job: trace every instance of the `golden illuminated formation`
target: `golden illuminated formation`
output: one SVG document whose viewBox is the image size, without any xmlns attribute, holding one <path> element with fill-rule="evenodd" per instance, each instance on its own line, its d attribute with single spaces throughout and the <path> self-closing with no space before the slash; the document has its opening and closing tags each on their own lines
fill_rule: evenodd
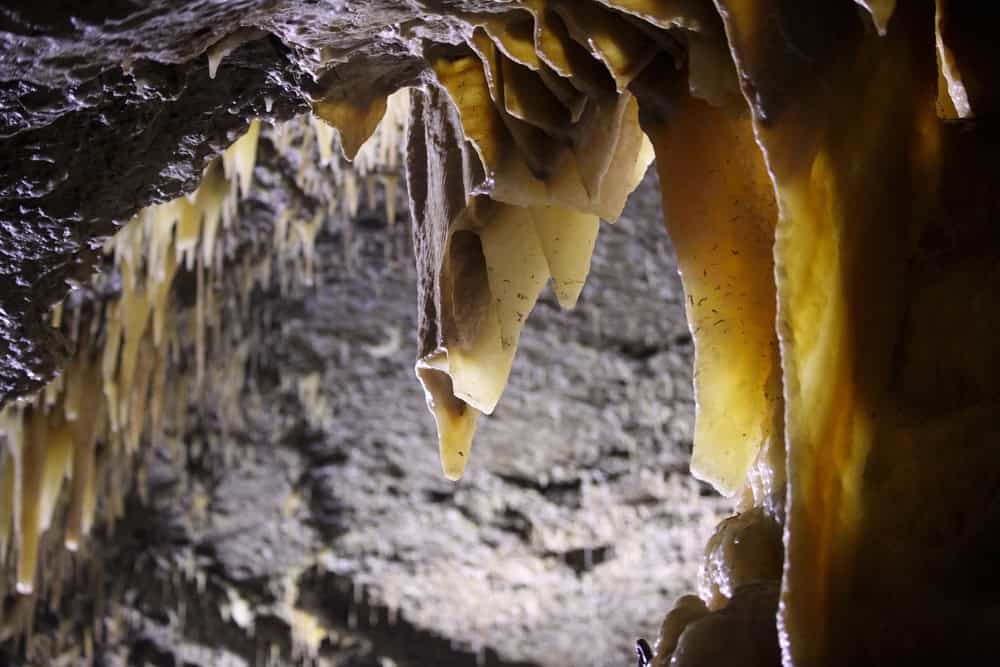
<svg viewBox="0 0 1000 667">
<path fill-rule="evenodd" d="M 414 118 L 408 174 L 421 280 L 420 357 L 416 367 L 438 426 L 442 463 L 449 478 L 459 478 L 467 461 L 477 414 L 492 413 L 508 380 L 520 332 L 539 294 L 550 277 L 560 305 L 572 308 L 582 291 L 601 218 L 614 223 L 652 159 L 652 146 L 640 127 L 638 104 L 626 87 L 662 48 L 659 42 L 618 13 L 592 3 L 538 2 L 505 13 L 468 17 L 473 29 L 463 49 L 430 49 L 430 63 L 442 92 L 420 93 L 422 108 Z M 653 24 L 680 25 L 677 14 L 663 9 L 644 14 Z"/>
<path fill-rule="evenodd" d="M 654 664 L 709 664 L 742 651 L 752 665 L 777 662 L 774 616 L 786 665 L 861 664 L 893 635 L 895 656 L 975 659 L 996 613 L 970 573 L 986 576 L 989 565 L 969 563 L 970 554 L 991 544 L 980 531 L 964 532 L 947 513 L 974 513 L 979 495 L 966 491 L 958 472 L 994 489 L 998 473 L 990 458 L 997 387 L 990 348 L 1000 321 L 985 297 L 996 283 L 995 186 L 987 155 L 996 154 L 995 95 L 986 81 L 998 51 L 964 3 L 835 2 L 813 9 L 777 2 L 567 2 L 533 0 L 496 14 L 470 16 L 466 46 L 428 49 L 428 58 L 449 105 L 435 89 L 423 93 L 411 137 L 410 185 L 421 276 L 420 376 L 439 427 L 445 473 L 454 478 L 466 463 L 477 414 L 492 411 L 507 379 L 522 320 L 550 275 L 561 304 L 570 307 L 579 293 L 565 291 L 584 277 L 595 217 L 613 220 L 648 163 L 646 131 L 656 151 L 666 225 L 677 251 L 695 346 L 696 425 L 692 471 L 737 500 L 738 517 L 721 525 L 707 548 L 700 605 L 685 600 L 667 621 Z M 743 645 L 722 649 L 718 637 L 740 625 L 757 627 Z M 945 479 L 935 476 L 943 451 L 958 451 Z M 973 627 L 957 643 L 947 634 L 963 622 Z M 928 506 L 927 488 L 948 501 Z"/>
<path fill-rule="evenodd" d="M 4 462 L 1 547 L 13 543 L 17 557 L 16 591 L 27 594 L 36 588 L 40 541 L 50 527 L 64 481 L 69 480 L 69 507 L 62 542 L 75 552 L 94 524 L 98 488 L 109 488 L 106 506 L 111 520 L 123 510 L 123 470 L 138 450 L 143 433 L 157 438 L 163 431 L 169 391 L 175 392 L 173 410 L 186 410 L 185 381 L 168 384 L 169 355 L 177 347 L 171 287 L 180 265 L 198 271 L 198 292 L 195 310 L 196 382 L 200 384 L 205 372 L 205 328 L 213 314 L 207 313 L 203 276 L 220 254 L 219 227 L 230 228 L 239 196 L 249 193 L 260 125 L 253 121 L 248 132 L 205 170 L 200 187 L 192 195 L 143 210 L 106 245 L 105 252 L 112 256 L 121 280 L 121 295 L 104 305 L 104 316 L 78 335 L 78 354 L 63 374 L 32 399 L 9 405 L 3 413 L 8 445 Z M 60 326 L 63 313 L 60 306 L 52 324 Z M 80 326 L 81 312 L 73 312 L 73 327 Z"/>
<path fill-rule="evenodd" d="M 223 327 L 214 287 L 226 266 L 226 237 L 252 188 L 258 140 L 263 133 L 280 155 L 297 154 L 295 186 L 327 204 L 323 211 L 279 211 L 272 241 L 277 260 L 245 265 L 241 301 L 276 268 L 282 293 L 317 280 L 316 238 L 328 215 L 357 216 L 363 189 L 373 204 L 381 182 L 389 221 L 394 222 L 402 142 L 418 277 L 418 377 L 435 421 L 443 474 L 457 481 L 469 461 L 478 418 L 494 411 L 507 384 L 524 324 L 547 283 L 564 309 L 580 299 L 602 220 L 614 223 L 656 154 L 666 228 L 677 252 L 695 352 L 696 421 L 691 471 L 733 500 L 737 513 L 720 524 L 706 546 L 699 596 L 683 596 L 662 622 L 653 667 L 728 664 L 811 667 L 882 664 L 985 664 L 998 623 L 996 560 L 1000 356 L 991 352 L 1000 336 L 1000 249 L 996 70 L 1000 59 L 994 12 L 986 4 L 951 0 L 832 0 L 818 3 L 750 0 L 524 0 L 474 13 L 447 4 L 451 44 L 413 37 L 420 76 L 350 96 L 334 86 L 315 96 L 312 120 L 262 129 L 258 122 L 205 169 L 199 188 L 186 197 L 145 209 L 105 245 L 121 285 L 100 284 L 114 295 L 84 319 L 79 301 L 52 311 L 53 326 L 71 330 L 78 351 L 61 376 L 37 395 L 4 409 L 5 448 L 0 451 L 0 552 L 20 594 L 36 592 L 47 534 L 61 530 L 66 548 L 79 550 L 100 509 L 112 518 L 121 512 L 127 470 L 142 442 L 163 437 L 167 417 L 182 421 L 190 394 L 213 382 L 208 350 Z M 243 28 L 206 51 L 212 78 L 229 52 L 259 32 Z M 194 272 L 195 306 L 184 316 L 173 306 L 172 285 L 182 272 Z M 315 378 L 299 386 L 315 423 L 323 417 Z M 194 360 L 177 368 L 182 324 L 190 327 Z M 249 342 L 243 340 L 230 369 L 240 387 Z M 304 645 L 317 646 L 317 620 L 300 618 Z M 346 268 L 351 266 L 350 224 L 343 225 Z"/>
</svg>

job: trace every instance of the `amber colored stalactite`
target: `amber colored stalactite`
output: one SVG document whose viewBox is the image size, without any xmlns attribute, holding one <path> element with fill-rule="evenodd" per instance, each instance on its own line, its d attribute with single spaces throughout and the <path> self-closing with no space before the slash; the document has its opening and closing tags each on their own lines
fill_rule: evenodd
<svg viewBox="0 0 1000 667">
<path fill-rule="evenodd" d="M 975 295 L 996 281 L 997 235 L 982 231 L 991 209 L 983 182 L 996 180 L 989 169 L 977 169 L 996 132 L 985 125 L 945 125 L 935 114 L 937 91 L 933 2 L 897 8 L 884 37 L 865 27 L 849 4 L 827 6 L 824 17 L 784 2 L 720 2 L 734 56 L 776 190 L 780 212 L 775 245 L 779 329 L 787 406 L 789 498 L 785 567 L 779 622 L 786 665 L 878 664 L 887 654 L 899 661 L 983 656 L 990 650 L 981 643 L 986 627 L 996 627 L 995 604 L 985 602 L 998 583 L 968 555 L 996 544 L 981 530 L 962 528 L 983 493 L 976 488 L 995 488 L 997 475 L 986 462 L 997 428 L 983 418 L 996 405 L 995 383 L 978 367 L 995 368 L 987 351 L 998 330 L 996 318 Z M 936 348 L 967 351 L 927 354 L 927 330 L 938 332 Z M 933 402 L 915 396 L 936 393 Z"/>
<path fill-rule="evenodd" d="M 373 133 L 385 114 L 387 106 L 387 97 L 377 97 L 364 103 L 348 100 L 322 100 L 313 103 L 314 113 L 339 131 L 345 155 L 349 160 L 353 160 L 365 142 Z"/>
<path fill-rule="evenodd" d="M 680 89 L 675 96 L 675 106 L 654 136 L 663 200 L 665 222 L 677 254 L 684 285 L 688 320 L 695 343 L 695 392 L 698 405 L 692 471 L 730 496 L 739 490 L 763 443 L 775 434 L 774 421 L 780 420 L 782 407 L 775 322 L 775 293 L 772 251 L 777 213 L 771 184 L 760 153 L 755 144 L 750 116 L 715 108 Z"/>
</svg>

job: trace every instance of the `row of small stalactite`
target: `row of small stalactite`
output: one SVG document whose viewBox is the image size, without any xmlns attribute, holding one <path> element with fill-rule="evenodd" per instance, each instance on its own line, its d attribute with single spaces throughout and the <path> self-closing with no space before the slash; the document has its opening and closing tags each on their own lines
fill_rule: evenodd
<svg viewBox="0 0 1000 667">
<path fill-rule="evenodd" d="M 116 271 L 95 275 L 92 290 L 82 290 L 54 308 L 50 323 L 69 337 L 76 352 L 61 374 L 35 395 L 7 405 L 0 414 L 0 575 L 0 600 L 4 600 L 0 639 L 29 635 L 38 599 L 59 605 L 64 573 L 73 570 L 71 554 L 88 549 L 86 538 L 102 520 L 109 529 L 124 511 L 125 499 L 137 478 L 138 456 L 146 443 L 167 444 L 175 462 L 190 406 L 198 397 L 211 398 L 223 425 L 238 418 L 240 397 L 255 337 L 251 300 L 254 287 L 278 286 L 284 294 L 297 285 L 312 285 L 316 268 L 315 241 L 323 222 L 357 214 L 359 178 L 383 178 L 391 207 L 395 205 L 394 183 L 405 120 L 405 98 L 400 95 L 389 117 L 356 160 L 360 173 L 334 155 L 336 139 L 326 126 L 300 118 L 262 131 L 280 152 L 293 153 L 300 162 L 296 184 L 327 209 L 308 213 L 284 209 L 274 221 L 273 236 L 261 245 L 267 251 L 230 256 L 237 235 L 239 202 L 251 193 L 261 122 L 253 120 L 248 131 L 205 168 L 199 188 L 189 195 L 143 209 L 106 243 L 105 252 Z M 181 309 L 174 293 L 178 275 L 194 272 L 195 296 L 193 308 Z M 120 277 L 120 292 L 103 302 L 79 296 L 104 293 Z M 210 357 L 211 350 L 227 350 Z"/>
</svg>

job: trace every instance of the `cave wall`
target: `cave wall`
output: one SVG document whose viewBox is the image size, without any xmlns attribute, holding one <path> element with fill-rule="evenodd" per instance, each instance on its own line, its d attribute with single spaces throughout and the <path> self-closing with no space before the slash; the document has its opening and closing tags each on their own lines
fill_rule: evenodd
<svg viewBox="0 0 1000 667">
<path fill-rule="evenodd" d="M 628 665 L 636 636 L 656 637 L 658 616 L 679 596 L 696 588 L 703 543 L 730 505 L 688 474 L 693 415 L 690 370 L 692 348 L 683 316 L 682 294 L 659 212 L 656 176 L 651 171 L 617 225 L 603 227 L 592 274 L 577 310 L 563 312 L 547 289 L 525 334 L 504 407 L 481 424 L 474 461 L 458 485 L 442 478 L 435 453 L 434 424 L 413 384 L 415 309 L 413 257 L 405 224 L 387 225 L 383 209 L 363 208 L 348 237 L 328 225 L 318 238 L 318 284 L 283 295 L 277 288 L 256 292 L 250 315 L 262 332 L 236 414 L 224 421 L 213 405 L 191 409 L 184 432 L 174 432 L 143 456 L 144 471 L 114 529 L 91 540 L 57 606 L 41 614 L 24 654 L 31 665 L 78 656 L 90 644 L 96 664 L 215 665 L 288 664 L 307 657 L 338 665 Z M 288 184 L 276 183 L 275 157 L 266 146 L 256 171 L 257 193 L 241 208 L 266 225 Z"/>
</svg>

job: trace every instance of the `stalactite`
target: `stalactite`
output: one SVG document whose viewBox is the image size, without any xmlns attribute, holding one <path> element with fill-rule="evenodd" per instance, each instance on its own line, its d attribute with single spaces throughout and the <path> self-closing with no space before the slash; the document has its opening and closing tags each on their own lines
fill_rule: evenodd
<svg viewBox="0 0 1000 667">
<path fill-rule="evenodd" d="M 849 0 L 806 7 L 775 0 L 524 0 L 481 13 L 455 11 L 454 44 L 412 44 L 427 62 L 416 89 L 325 90 L 312 102 L 314 118 L 263 130 L 259 121 L 207 168 L 195 193 L 144 210 L 105 245 L 121 287 L 83 332 L 78 309 L 68 325 L 61 304 L 48 316 L 53 328 L 72 329 L 78 352 L 61 377 L 3 414 L 6 445 L 0 453 L 0 550 L 19 593 L 41 592 L 37 572 L 61 494 L 69 497 L 64 545 L 79 550 L 99 511 L 109 520 L 122 511 L 126 470 L 144 440 L 161 437 L 165 419 L 183 429 L 188 400 L 217 388 L 223 446 L 251 353 L 241 321 L 227 314 L 248 311 L 254 285 L 275 279 L 284 294 L 317 278 L 316 240 L 328 218 L 339 218 L 346 272 L 358 264 L 350 221 L 384 189 L 386 219 L 395 221 L 400 146 L 406 134 L 407 186 L 418 264 L 419 344 L 416 372 L 438 429 L 440 459 L 446 477 L 460 478 L 469 460 L 477 419 L 494 411 L 507 384 L 526 320 L 550 277 L 560 306 L 571 308 L 581 297 L 601 219 L 614 223 L 656 153 L 667 229 L 677 250 L 694 344 L 697 415 L 691 471 L 734 499 L 739 513 L 721 524 L 707 546 L 700 598 L 683 597 L 664 620 L 653 665 L 707 664 L 738 650 L 747 661 L 775 662 L 778 632 L 786 664 L 858 664 L 881 650 L 891 634 L 903 659 L 973 658 L 994 623 L 992 565 L 961 557 L 991 544 L 976 531 L 950 527 L 979 508 L 957 481 L 969 477 L 995 489 L 991 464 L 997 364 L 985 356 L 999 327 L 988 300 L 997 285 L 994 180 L 996 94 L 990 84 L 996 47 L 972 6 L 946 0 L 896 6 L 895 0 Z M 226 236 L 235 228 L 239 200 L 251 195 L 260 132 L 269 137 L 302 194 L 324 202 L 319 210 L 283 209 L 273 223 L 274 261 L 228 263 Z M 326 632 L 319 618 L 288 603 L 297 657 L 314 657 Z M 176 313 L 170 288 L 184 272 L 194 272 L 195 306 L 186 321 Z M 207 49 L 210 78 L 234 47 L 263 33 L 243 28 Z M 317 374 L 295 387 L 313 425 L 326 418 Z M 195 361 L 180 365 L 176 326 L 191 326 Z M 18 600 L 17 626 L 30 633 L 35 599 Z M 715 640 L 740 622 L 752 628 L 727 647 Z M 220 287 L 238 271 L 238 298 L 219 296 Z M 203 590 L 206 576 L 192 562 L 187 575 Z M 212 364 L 209 351 L 226 346 L 229 359 Z M 939 627 L 968 627 L 958 642 Z"/>
</svg>

